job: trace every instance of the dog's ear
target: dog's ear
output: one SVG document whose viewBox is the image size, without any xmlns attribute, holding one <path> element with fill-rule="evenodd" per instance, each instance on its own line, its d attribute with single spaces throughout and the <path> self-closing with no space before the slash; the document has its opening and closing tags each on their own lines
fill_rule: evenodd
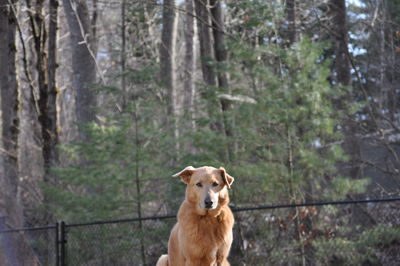
<svg viewBox="0 0 400 266">
<path fill-rule="evenodd" d="M 183 182 L 187 184 L 190 182 L 190 178 L 196 169 L 192 166 L 188 166 L 181 171 L 171 176 L 174 177 L 180 177 Z"/>
<path fill-rule="evenodd" d="M 234 180 L 234 178 L 227 173 L 226 174 L 226 170 L 222 167 L 220 167 L 219 170 L 221 172 L 221 176 L 222 176 L 224 182 L 229 189 Z"/>
</svg>

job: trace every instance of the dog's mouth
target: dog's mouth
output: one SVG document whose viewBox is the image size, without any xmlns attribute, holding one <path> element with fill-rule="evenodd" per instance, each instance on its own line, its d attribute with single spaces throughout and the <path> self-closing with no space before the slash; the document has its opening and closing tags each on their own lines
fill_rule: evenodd
<svg viewBox="0 0 400 266">
<path fill-rule="evenodd" d="M 209 210 L 213 210 L 217 208 L 217 204 L 213 203 L 212 205 L 208 205 L 202 204 L 200 202 L 199 207 L 201 210 L 207 210 L 205 211 Z"/>
</svg>

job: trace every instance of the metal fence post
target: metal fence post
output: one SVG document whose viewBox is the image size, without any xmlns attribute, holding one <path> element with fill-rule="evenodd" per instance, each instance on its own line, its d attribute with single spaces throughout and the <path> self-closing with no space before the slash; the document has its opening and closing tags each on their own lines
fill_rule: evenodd
<svg viewBox="0 0 400 266">
<path fill-rule="evenodd" d="M 58 265 L 62 266 L 66 266 L 67 265 L 66 260 L 66 245 L 67 241 L 66 232 L 66 225 L 64 221 L 61 221 L 60 226 L 60 264 Z"/>
</svg>

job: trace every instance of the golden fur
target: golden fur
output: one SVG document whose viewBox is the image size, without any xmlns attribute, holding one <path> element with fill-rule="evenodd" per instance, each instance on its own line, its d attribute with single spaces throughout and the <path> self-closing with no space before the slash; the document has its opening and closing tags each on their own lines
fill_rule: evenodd
<svg viewBox="0 0 400 266">
<path fill-rule="evenodd" d="M 180 172 L 174 175 L 174 177 L 180 177 L 182 181 L 187 184 L 185 200 L 180 207 L 177 217 L 178 221 L 172 229 L 168 246 L 168 255 L 162 255 L 157 262 L 157 266 L 223 266 L 230 265 L 227 259 L 232 241 L 232 230 L 234 222 L 234 217 L 228 205 L 229 199 L 227 188 L 233 183 L 234 178 L 227 174 L 224 168 L 205 167 L 195 168 L 189 166 Z"/>
</svg>

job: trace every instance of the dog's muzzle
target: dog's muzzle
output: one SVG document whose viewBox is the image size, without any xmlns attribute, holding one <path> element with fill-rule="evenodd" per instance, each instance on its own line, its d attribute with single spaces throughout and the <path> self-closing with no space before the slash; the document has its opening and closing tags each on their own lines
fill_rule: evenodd
<svg viewBox="0 0 400 266">
<path fill-rule="evenodd" d="M 206 199 L 204 201 L 204 205 L 206 209 L 211 209 L 213 206 L 213 202 L 210 197 L 206 197 Z"/>
</svg>

